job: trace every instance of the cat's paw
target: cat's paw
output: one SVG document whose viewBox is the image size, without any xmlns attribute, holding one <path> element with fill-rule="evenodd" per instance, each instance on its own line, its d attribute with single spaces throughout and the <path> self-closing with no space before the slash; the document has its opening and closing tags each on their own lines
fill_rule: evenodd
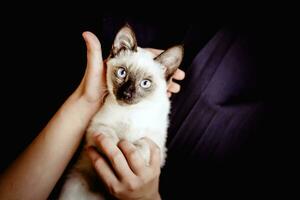
<svg viewBox="0 0 300 200">
<path fill-rule="evenodd" d="M 98 129 L 89 129 L 86 136 L 86 140 L 87 146 L 98 146 L 95 143 L 95 138 L 99 135 L 101 134 L 107 136 L 105 137 L 109 137 L 112 140 L 114 144 L 117 144 L 119 141 L 119 139 L 114 130 L 110 128 L 104 126 L 100 126 L 96 128 Z"/>
<path fill-rule="evenodd" d="M 138 152 L 141 154 L 144 159 L 146 163 L 146 165 L 149 165 L 150 163 L 150 147 L 146 140 L 144 139 L 141 139 L 137 140 L 137 141 L 133 143 L 136 147 Z"/>
</svg>

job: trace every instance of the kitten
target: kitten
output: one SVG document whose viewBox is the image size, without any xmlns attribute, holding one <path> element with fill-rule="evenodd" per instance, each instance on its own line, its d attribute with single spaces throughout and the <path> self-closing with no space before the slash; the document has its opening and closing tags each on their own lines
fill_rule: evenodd
<svg viewBox="0 0 300 200">
<path fill-rule="evenodd" d="M 97 133 L 101 133 L 111 137 L 116 144 L 121 139 L 127 140 L 135 144 L 137 148 L 147 163 L 149 163 L 150 155 L 150 150 L 146 142 L 139 139 L 147 137 L 154 141 L 161 149 L 161 166 L 165 165 L 166 149 L 165 144 L 167 135 L 168 121 L 168 116 L 170 109 L 170 101 L 167 95 L 167 83 L 182 61 L 183 55 L 183 50 L 182 46 L 175 46 L 165 51 L 155 58 L 147 51 L 138 47 L 134 33 L 130 27 L 126 24 L 116 35 L 107 64 L 107 70 L 106 74 L 108 94 L 101 109 L 95 114 L 87 131 L 86 136 L 85 146 L 95 145 L 93 142 L 93 134 Z M 79 159 L 73 168 L 62 190 L 60 199 L 105 199 L 99 191 L 100 187 L 97 183 L 98 179 L 85 152 L 82 152 Z"/>
</svg>

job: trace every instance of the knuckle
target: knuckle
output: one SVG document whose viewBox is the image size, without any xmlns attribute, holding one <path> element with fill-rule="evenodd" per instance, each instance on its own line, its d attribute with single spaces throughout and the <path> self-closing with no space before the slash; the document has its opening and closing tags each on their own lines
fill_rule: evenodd
<svg viewBox="0 0 300 200">
<path fill-rule="evenodd" d="M 155 144 L 153 146 L 153 150 L 154 154 L 159 155 L 160 155 L 160 151 L 161 151 L 159 147 Z"/>
<path fill-rule="evenodd" d="M 131 145 L 128 141 L 124 140 L 120 140 L 118 144 L 117 144 L 120 149 L 122 149 L 122 151 L 127 152 L 131 150 L 130 144 Z"/>
<path fill-rule="evenodd" d="M 172 90 L 173 86 L 174 88 L 174 83 L 171 79 L 170 83 L 169 83 L 167 88 L 170 90 Z"/>
<path fill-rule="evenodd" d="M 152 178 L 149 178 L 149 174 L 148 173 L 144 173 L 144 174 L 140 176 L 140 177 L 142 184 L 147 184 L 150 180 Z"/>
<path fill-rule="evenodd" d="M 179 92 L 180 90 L 180 85 L 178 84 L 174 84 L 174 92 Z"/>
<path fill-rule="evenodd" d="M 161 172 L 161 168 L 159 166 L 154 172 L 154 176 L 155 178 L 159 177 Z"/>
<path fill-rule="evenodd" d="M 96 158 L 94 161 L 94 167 L 97 169 L 101 169 L 101 167 L 103 163 L 103 162 L 100 158 Z"/>
<path fill-rule="evenodd" d="M 111 161 L 113 165 L 115 165 L 119 162 L 120 158 L 122 155 L 123 154 L 119 151 L 116 150 L 112 152 L 111 155 Z"/>
<path fill-rule="evenodd" d="M 120 194 L 122 191 L 120 186 L 118 185 L 110 185 L 108 186 L 108 190 L 113 196 L 117 196 L 120 195 Z"/>
<path fill-rule="evenodd" d="M 136 181 L 129 181 L 126 185 L 127 190 L 131 192 L 136 191 L 139 187 L 139 181 L 135 180 Z"/>
<path fill-rule="evenodd" d="M 136 160 L 138 156 L 138 154 L 137 150 L 130 150 L 128 153 L 128 155 L 129 159 L 134 160 Z"/>
<path fill-rule="evenodd" d="M 160 170 L 158 170 L 153 168 L 149 170 L 147 174 L 144 175 L 143 180 L 145 183 L 153 181 L 153 180 L 158 178 L 160 175 Z"/>
</svg>

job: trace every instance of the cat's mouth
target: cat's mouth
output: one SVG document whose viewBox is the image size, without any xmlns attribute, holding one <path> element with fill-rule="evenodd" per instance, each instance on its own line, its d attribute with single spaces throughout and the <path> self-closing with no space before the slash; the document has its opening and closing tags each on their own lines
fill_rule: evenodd
<svg viewBox="0 0 300 200">
<path fill-rule="evenodd" d="M 128 98 L 120 97 L 122 98 L 117 98 L 117 100 L 118 104 L 124 106 L 129 105 L 133 105 L 138 103 L 138 101 L 133 98 Z"/>
<path fill-rule="evenodd" d="M 115 95 L 116 97 L 117 102 L 121 105 L 132 105 L 138 103 L 139 100 L 138 99 L 136 95 L 136 94 L 132 88 L 122 88 L 118 90 Z"/>
</svg>

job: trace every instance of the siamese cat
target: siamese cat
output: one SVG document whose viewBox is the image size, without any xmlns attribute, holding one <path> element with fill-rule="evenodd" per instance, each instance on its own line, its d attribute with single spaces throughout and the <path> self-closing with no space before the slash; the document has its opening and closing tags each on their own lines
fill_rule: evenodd
<svg viewBox="0 0 300 200">
<path fill-rule="evenodd" d="M 125 25 L 116 35 L 107 64 L 106 76 L 108 95 L 105 97 L 103 105 L 93 118 L 87 130 L 85 141 L 85 146 L 96 146 L 93 141 L 93 134 L 97 133 L 101 133 L 112 138 L 115 143 L 122 139 L 130 141 L 135 145 L 147 164 L 150 158 L 150 149 L 146 142 L 140 138 L 147 137 L 149 138 L 161 148 L 161 166 L 163 166 L 166 156 L 166 149 L 165 145 L 166 141 L 168 124 L 168 117 L 170 110 L 170 101 L 167 95 L 167 84 L 170 78 L 179 66 L 183 57 L 183 46 L 175 46 L 168 49 L 155 57 L 149 52 L 137 46 L 136 38 L 134 33 L 130 26 Z M 59 198 L 64 200 L 91 199 L 105 199 L 103 195 L 103 187 L 98 179 L 89 159 L 83 150 L 67 178 Z"/>
</svg>

